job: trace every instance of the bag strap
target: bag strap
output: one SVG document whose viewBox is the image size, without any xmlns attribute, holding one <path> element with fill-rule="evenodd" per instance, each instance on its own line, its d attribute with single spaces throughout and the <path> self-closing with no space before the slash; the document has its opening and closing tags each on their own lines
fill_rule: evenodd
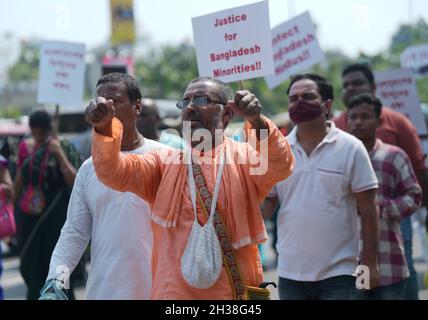
<svg viewBox="0 0 428 320">
<path fill-rule="evenodd" d="M 44 173 L 46 169 L 47 165 L 49 152 L 50 148 L 50 140 L 48 140 L 46 148 L 43 156 L 42 163 L 40 168 L 38 180 L 38 185 L 36 186 L 40 187 L 42 184 Z M 35 154 L 38 148 L 34 148 L 31 157 L 29 167 L 29 180 L 32 184 L 33 164 L 35 158 Z"/>
<path fill-rule="evenodd" d="M 225 152 L 222 148 L 220 158 L 220 164 L 215 184 L 214 191 L 214 195 L 211 202 L 207 208 L 209 215 L 209 219 L 207 223 L 212 223 L 212 222 L 216 208 L 217 200 L 221 182 L 222 175 L 224 167 L 224 156 Z M 197 223 L 196 200 L 196 196 L 195 177 L 193 172 L 192 159 L 192 152 L 189 147 L 187 154 L 188 177 L 189 191 L 192 203 L 194 214 L 194 222 Z"/>
<path fill-rule="evenodd" d="M 43 161 L 41 167 L 39 174 L 39 179 L 38 184 L 39 188 L 42 184 L 43 179 L 45 170 L 46 170 L 48 161 L 48 158 L 50 150 L 50 144 L 48 141 L 44 155 Z"/>
<path fill-rule="evenodd" d="M 33 167 L 33 163 L 35 158 L 35 154 L 37 150 L 37 149 L 34 145 L 33 147 L 33 151 L 32 149 L 31 156 L 29 166 L 29 179 L 30 183 L 32 181 Z"/>
<path fill-rule="evenodd" d="M 218 211 L 218 204 L 213 217 L 213 224 L 222 249 L 223 260 L 233 291 L 234 299 L 243 301 L 245 292 L 244 285 L 237 262 L 234 251 L 228 236 L 226 227 Z M 208 189 L 206 181 L 198 164 L 193 164 L 192 166 L 194 178 L 197 188 L 197 193 L 198 199 L 201 204 L 202 210 L 205 215 L 210 218 L 208 215 L 208 208 L 211 208 L 212 200 L 211 192 Z"/>
</svg>

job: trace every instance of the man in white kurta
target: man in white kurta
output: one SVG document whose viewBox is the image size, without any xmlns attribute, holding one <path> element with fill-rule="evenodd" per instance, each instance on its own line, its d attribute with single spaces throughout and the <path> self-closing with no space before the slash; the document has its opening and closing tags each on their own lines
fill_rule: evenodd
<svg viewBox="0 0 428 320">
<path fill-rule="evenodd" d="M 86 288 L 86 299 L 149 299 L 151 286 L 151 262 L 152 234 L 150 224 L 150 208 L 146 202 L 131 192 L 118 192 L 107 187 L 97 179 L 91 157 L 83 163 L 79 170 L 76 178 L 69 205 L 66 222 L 51 258 L 48 280 L 57 278 L 65 268 L 72 272 L 78 263 L 87 246 L 91 240 L 91 265 Z M 142 154 L 160 149 L 165 146 L 153 140 L 145 139 L 143 146 L 130 152 L 136 154 Z"/>
<path fill-rule="evenodd" d="M 67 275 L 73 271 L 91 241 L 91 264 L 86 289 L 86 299 L 150 299 L 152 283 L 151 260 L 152 249 L 151 212 L 149 206 L 144 200 L 132 193 L 115 191 L 107 187 L 97 179 L 91 157 L 81 167 L 77 174 L 69 204 L 67 218 L 52 256 L 47 281 L 41 299 L 61 299 L 62 294 L 57 282 L 50 279 L 67 280 Z M 166 147 L 154 140 L 146 139 L 137 131 L 136 120 L 142 110 L 141 101 L 142 97 L 138 82 L 129 74 L 111 73 L 99 78 L 96 91 L 97 96 L 104 96 L 114 101 L 116 115 L 125 124 L 121 144 L 122 153 L 146 154 Z"/>
</svg>

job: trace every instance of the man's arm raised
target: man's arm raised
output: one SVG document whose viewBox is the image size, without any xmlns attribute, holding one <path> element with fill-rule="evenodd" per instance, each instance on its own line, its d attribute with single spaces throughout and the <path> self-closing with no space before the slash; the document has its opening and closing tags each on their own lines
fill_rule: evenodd
<svg viewBox="0 0 428 320">
<path fill-rule="evenodd" d="M 150 203 L 154 201 L 155 195 L 161 179 L 160 165 L 159 156 L 155 153 L 150 153 L 143 156 L 132 154 L 120 154 L 120 148 L 123 130 L 122 124 L 115 116 L 113 101 L 99 97 L 87 107 L 85 116 L 88 122 L 93 125 L 92 151 L 93 163 L 98 179 L 107 186 L 115 190 L 123 192 L 128 191 L 133 192 Z"/>
</svg>

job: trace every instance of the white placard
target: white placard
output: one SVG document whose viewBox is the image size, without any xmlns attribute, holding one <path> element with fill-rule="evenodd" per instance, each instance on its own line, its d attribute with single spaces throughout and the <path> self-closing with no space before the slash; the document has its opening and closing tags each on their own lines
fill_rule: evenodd
<svg viewBox="0 0 428 320">
<path fill-rule="evenodd" d="M 290 76 L 308 69 L 314 65 L 323 61 L 325 57 L 317 38 L 314 25 L 308 11 L 283 23 L 272 30 L 272 39 L 273 51 L 275 74 L 265 77 L 268 87 L 272 89 L 288 79 Z"/>
<path fill-rule="evenodd" d="M 428 44 L 420 45 L 406 48 L 404 52 L 400 55 L 401 68 L 411 68 L 415 74 L 421 76 L 428 75 Z"/>
<path fill-rule="evenodd" d="M 376 94 L 384 106 L 389 107 L 407 116 L 416 128 L 419 135 L 423 135 L 427 134 L 427 129 L 423 114 L 420 106 L 420 102 L 414 77 L 410 68 L 403 68 L 401 69 L 397 69 L 378 72 L 375 73 L 375 80 L 377 89 Z"/>
<path fill-rule="evenodd" d="M 85 59 L 85 44 L 54 41 L 45 41 L 41 43 L 40 56 L 39 78 L 38 89 L 38 103 L 48 103 L 59 104 L 62 106 L 74 106 L 82 104 L 84 83 Z"/>
<path fill-rule="evenodd" d="M 206 15 L 192 18 L 193 31 L 199 72 L 199 76 L 207 76 L 220 79 L 225 82 L 229 82 L 263 76 L 273 73 L 272 46 L 270 39 L 270 28 L 268 2 L 264 1 L 257 3 L 229 9 Z"/>
</svg>

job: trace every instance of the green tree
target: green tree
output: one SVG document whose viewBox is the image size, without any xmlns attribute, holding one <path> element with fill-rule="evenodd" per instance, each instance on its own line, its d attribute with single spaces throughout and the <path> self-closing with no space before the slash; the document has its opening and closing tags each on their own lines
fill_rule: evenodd
<svg viewBox="0 0 428 320">
<path fill-rule="evenodd" d="M 21 52 L 19 57 L 16 63 L 9 68 L 8 72 L 9 82 L 28 81 L 34 81 L 38 79 L 39 69 L 39 46 L 32 42 L 24 42 L 23 40 L 21 47 Z"/>
<path fill-rule="evenodd" d="M 136 75 L 143 88 L 143 94 L 154 98 L 173 99 L 177 99 L 181 96 L 186 85 L 190 81 L 198 75 L 196 59 L 194 46 L 188 42 L 184 42 L 176 46 L 172 45 L 163 46 L 157 49 L 152 49 L 146 57 L 141 58 L 136 61 Z"/>
<path fill-rule="evenodd" d="M 16 106 L 5 106 L 0 108 L 0 118 L 8 118 L 15 119 L 22 115 L 22 112 L 20 108 Z"/>
<path fill-rule="evenodd" d="M 389 48 L 390 54 L 401 54 L 406 47 L 421 44 L 426 44 L 428 41 L 428 25 L 426 21 L 420 18 L 415 25 L 405 24 L 401 25 L 398 30 L 393 36 Z"/>
</svg>

